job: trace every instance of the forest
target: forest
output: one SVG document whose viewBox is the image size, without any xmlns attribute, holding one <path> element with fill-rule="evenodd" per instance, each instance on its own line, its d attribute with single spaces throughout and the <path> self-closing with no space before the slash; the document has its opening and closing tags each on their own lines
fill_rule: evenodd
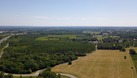
<svg viewBox="0 0 137 78">
<path fill-rule="evenodd" d="M 74 60 L 78 58 L 78 56 L 85 56 L 87 52 L 88 53 L 91 53 L 89 52 L 95 51 L 95 46 L 96 45 L 83 42 L 69 40 L 38 40 L 36 39 L 40 37 L 40 35 L 36 35 L 28 34 L 27 35 L 15 36 L 12 37 L 6 42 L 9 43 L 9 47 L 4 50 L 4 53 L 0 61 L 0 71 L 2 71 L 10 73 L 31 73 L 37 70 L 49 67 L 52 67 L 59 64 L 67 62 Z"/>
</svg>

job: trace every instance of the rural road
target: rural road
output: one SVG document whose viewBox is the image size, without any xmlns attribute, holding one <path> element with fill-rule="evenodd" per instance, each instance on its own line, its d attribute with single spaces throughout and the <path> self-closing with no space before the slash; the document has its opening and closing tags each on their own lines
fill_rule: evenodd
<svg viewBox="0 0 137 78">
<path fill-rule="evenodd" d="M 4 37 L 4 38 L 0 40 L 0 44 L 5 41 L 11 37 L 11 34 L 10 36 Z"/>
<path fill-rule="evenodd" d="M 39 70 L 31 74 L 13 74 L 13 76 L 38 76 L 39 74 L 40 73 L 46 69 L 42 69 L 40 70 Z M 70 78 L 79 78 L 75 76 L 70 74 L 64 73 L 58 73 L 62 75 L 62 76 L 66 76 Z M 5 73 L 6 76 L 8 73 Z"/>
<path fill-rule="evenodd" d="M 1 50 L 2 52 L 0 54 L 0 58 L 1 58 L 4 52 L 3 50 L 9 46 L 9 44 L 8 44 Z"/>
<path fill-rule="evenodd" d="M 5 41 L 11 37 L 11 34 L 10 36 L 4 37 L 4 38 L 0 40 L 0 44 Z M 8 47 L 9 44 L 8 44 L 1 50 L 0 55 L 0 59 L 3 53 L 3 50 Z"/>
</svg>

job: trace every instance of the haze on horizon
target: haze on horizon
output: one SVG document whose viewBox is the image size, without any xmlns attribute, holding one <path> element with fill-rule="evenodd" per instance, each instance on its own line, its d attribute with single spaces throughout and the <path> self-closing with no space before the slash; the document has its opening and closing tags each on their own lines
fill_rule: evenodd
<svg viewBox="0 0 137 78">
<path fill-rule="evenodd" d="M 137 26 L 137 4 L 136 6 L 137 0 L 0 0 L 0 26 Z"/>
</svg>

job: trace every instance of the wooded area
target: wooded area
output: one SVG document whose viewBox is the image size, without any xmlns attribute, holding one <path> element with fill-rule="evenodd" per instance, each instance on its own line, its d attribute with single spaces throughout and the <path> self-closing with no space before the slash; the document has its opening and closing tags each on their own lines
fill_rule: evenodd
<svg viewBox="0 0 137 78">
<path fill-rule="evenodd" d="M 35 35 L 25 35 L 21 36 L 14 36 L 10 38 L 7 42 L 9 43 L 9 47 L 4 50 L 4 53 L 0 61 L 0 70 L 5 72 L 12 73 L 30 73 L 40 69 L 42 69 L 50 66 L 51 67 L 56 66 L 54 65 L 60 64 L 66 62 L 70 62 L 68 61 L 77 59 L 78 56 L 83 56 L 87 53 L 91 52 L 95 50 L 95 48 L 94 44 L 91 44 L 82 42 L 67 40 L 69 41 L 59 40 L 52 40 L 40 41 L 36 40 L 37 36 Z"/>
</svg>

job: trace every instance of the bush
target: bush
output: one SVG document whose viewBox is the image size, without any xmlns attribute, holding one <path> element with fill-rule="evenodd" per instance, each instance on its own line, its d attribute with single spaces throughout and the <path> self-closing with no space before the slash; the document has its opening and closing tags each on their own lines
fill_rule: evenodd
<svg viewBox="0 0 137 78">
<path fill-rule="evenodd" d="M 46 69 L 48 70 L 44 70 L 41 74 L 40 72 L 39 77 L 46 78 L 59 78 L 58 74 L 57 76 L 56 73 L 52 72 L 50 71 L 52 70 Z"/>
<path fill-rule="evenodd" d="M 68 65 L 71 65 L 72 63 L 71 59 L 70 61 L 69 59 Z"/>
<path fill-rule="evenodd" d="M 129 54 L 134 55 L 136 54 L 136 51 L 134 49 L 130 49 L 129 52 Z"/>
<path fill-rule="evenodd" d="M 126 56 L 124 56 L 124 59 L 126 59 Z"/>
</svg>

